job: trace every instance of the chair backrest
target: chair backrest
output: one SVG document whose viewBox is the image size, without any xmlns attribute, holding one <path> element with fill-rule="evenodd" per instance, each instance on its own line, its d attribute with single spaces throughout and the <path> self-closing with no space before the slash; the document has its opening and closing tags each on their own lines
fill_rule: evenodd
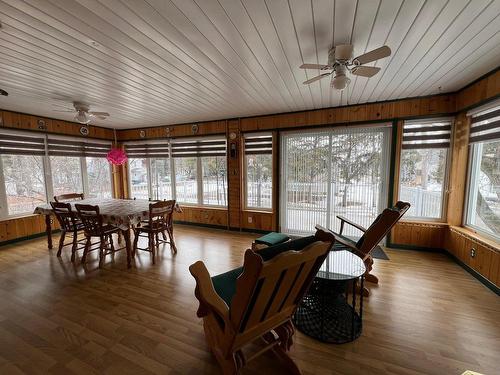
<svg viewBox="0 0 500 375">
<path fill-rule="evenodd" d="M 55 203 L 56 202 L 70 201 L 79 200 L 83 200 L 84 198 L 84 194 L 82 193 L 68 193 L 70 194 L 65 194 L 54 196 Z"/>
<path fill-rule="evenodd" d="M 168 226 L 171 222 L 174 209 L 175 205 L 175 200 L 169 200 L 167 201 L 152 201 L 149 205 L 149 225 L 152 227 L 164 227 Z"/>
<path fill-rule="evenodd" d="M 379 244 L 392 228 L 401 218 L 410 207 L 410 203 L 406 202 L 398 201 L 394 207 L 385 209 L 373 222 L 356 244 L 356 247 L 365 254 L 368 254 L 373 248 Z"/>
<path fill-rule="evenodd" d="M 76 227 L 76 223 L 77 219 L 76 214 L 73 210 L 72 212 L 71 204 L 62 202 L 50 202 L 54 213 L 60 225 L 61 229 L 68 231 L 73 231 Z"/>
<path fill-rule="evenodd" d="M 101 235 L 103 227 L 103 221 L 102 216 L 100 213 L 99 206 L 95 205 L 75 204 L 75 208 L 78 210 L 78 215 L 84 226 L 84 230 L 88 235 L 97 236 Z"/>
<path fill-rule="evenodd" d="M 322 232 L 319 236 L 318 232 L 310 243 L 300 250 L 290 250 L 279 253 L 266 262 L 258 253 L 250 249 L 246 251 L 243 270 L 237 281 L 236 292 L 231 302 L 230 311 L 230 318 L 237 336 L 235 340 L 235 345 L 261 335 L 290 318 L 306 292 L 328 253 L 333 248 L 334 236 L 330 233 Z"/>
</svg>

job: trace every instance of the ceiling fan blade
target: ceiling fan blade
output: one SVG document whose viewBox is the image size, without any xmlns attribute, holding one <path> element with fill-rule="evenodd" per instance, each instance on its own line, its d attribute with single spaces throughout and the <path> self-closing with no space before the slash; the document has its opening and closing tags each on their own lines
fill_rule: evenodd
<svg viewBox="0 0 500 375">
<path fill-rule="evenodd" d="M 351 74 L 366 77 L 371 77 L 373 76 L 380 71 L 380 67 L 362 66 L 356 66 L 351 70 Z"/>
<path fill-rule="evenodd" d="M 300 68 L 305 69 L 312 69 L 327 70 L 332 69 L 329 65 L 313 64 L 302 64 L 300 67 Z"/>
<path fill-rule="evenodd" d="M 381 47 L 364 54 L 357 57 L 352 60 L 356 64 L 361 65 L 380 59 L 390 56 L 391 52 L 391 49 L 387 46 L 383 46 Z"/>
<path fill-rule="evenodd" d="M 106 112 L 96 112 L 92 111 L 88 113 L 95 116 L 99 116 L 104 117 L 110 116 L 110 114 Z"/>
<path fill-rule="evenodd" d="M 324 73 L 320 75 L 303 82 L 303 84 L 309 84 L 316 81 L 321 79 L 327 76 L 331 75 L 331 73 Z"/>
</svg>

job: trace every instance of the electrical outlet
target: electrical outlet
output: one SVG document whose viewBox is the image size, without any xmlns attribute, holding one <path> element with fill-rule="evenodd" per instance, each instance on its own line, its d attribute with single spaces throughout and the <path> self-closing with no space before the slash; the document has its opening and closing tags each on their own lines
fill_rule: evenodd
<svg viewBox="0 0 500 375">
<path fill-rule="evenodd" d="M 253 221 L 253 219 L 250 215 L 248 218 L 248 223 L 252 223 Z"/>
<path fill-rule="evenodd" d="M 470 253 L 472 258 L 474 258 L 476 254 L 476 250 L 475 248 L 471 248 L 471 249 Z"/>
</svg>

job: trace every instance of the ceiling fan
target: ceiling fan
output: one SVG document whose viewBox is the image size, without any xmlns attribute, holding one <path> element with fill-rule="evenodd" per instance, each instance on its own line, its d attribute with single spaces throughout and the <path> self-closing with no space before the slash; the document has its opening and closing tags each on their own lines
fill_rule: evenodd
<svg viewBox="0 0 500 375">
<path fill-rule="evenodd" d="M 303 84 L 308 84 L 334 74 L 331 81 L 331 87 L 339 90 L 343 90 L 349 85 L 350 81 L 346 74 L 349 72 L 354 75 L 366 77 L 371 77 L 380 71 L 380 67 L 364 66 L 365 64 L 390 56 L 392 50 L 387 46 L 383 46 L 352 59 L 353 45 L 339 45 L 330 49 L 328 56 L 328 64 L 324 65 L 318 64 L 302 64 L 299 68 L 307 69 L 332 70 L 303 82 Z"/>
<path fill-rule="evenodd" d="M 99 112 L 89 111 L 90 107 L 89 105 L 84 103 L 75 101 L 73 104 L 74 110 L 54 110 L 57 112 L 76 112 L 74 120 L 82 124 L 88 124 L 92 119 L 97 118 L 103 120 L 110 116 L 110 114 L 106 112 Z"/>
</svg>

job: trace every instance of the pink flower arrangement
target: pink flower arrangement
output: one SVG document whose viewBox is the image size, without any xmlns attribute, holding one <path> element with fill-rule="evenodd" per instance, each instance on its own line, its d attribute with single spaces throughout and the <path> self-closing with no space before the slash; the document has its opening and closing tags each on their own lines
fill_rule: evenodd
<svg viewBox="0 0 500 375">
<path fill-rule="evenodd" d="M 122 149 L 116 148 L 112 148 L 108 153 L 106 158 L 111 164 L 116 165 L 123 165 L 128 159 L 127 155 L 126 154 Z"/>
</svg>

